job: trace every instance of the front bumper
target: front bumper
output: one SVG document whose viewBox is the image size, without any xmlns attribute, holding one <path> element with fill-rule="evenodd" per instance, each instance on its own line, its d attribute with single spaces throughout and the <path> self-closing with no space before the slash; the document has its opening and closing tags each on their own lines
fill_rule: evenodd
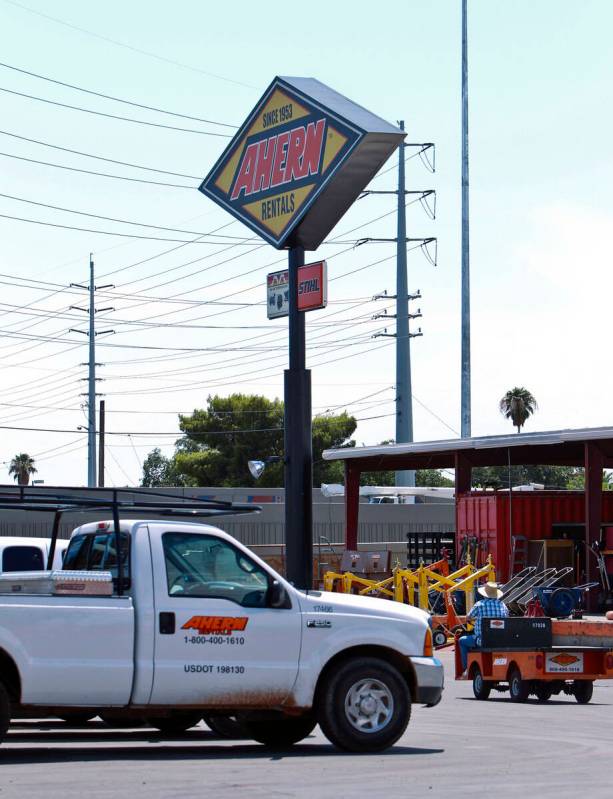
<svg viewBox="0 0 613 799">
<path fill-rule="evenodd" d="M 414 669 L 416 678 L 416 696 L 413 697 L 413 701 L 431 707 L 437 705 L 441 700 L 444 687 L 444 669 L 442 664 L 436 657 L 411 657 L 410 659 Z"/>
</svg>

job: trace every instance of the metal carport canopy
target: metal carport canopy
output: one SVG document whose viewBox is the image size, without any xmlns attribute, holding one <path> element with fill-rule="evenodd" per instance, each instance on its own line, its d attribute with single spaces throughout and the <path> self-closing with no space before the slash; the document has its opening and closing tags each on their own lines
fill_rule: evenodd
<svg viewBox="0 0 613 799">
<path fill-rule="evenodd" d="M 613 468 L 613 427 L 600 427 L 478 437 L 361 447 L 348 447 L 323 451 L 323 460 L 342 460 L 360 471 L 394 470 L 423 468 L 452 469 L 456 467 L 456 455 L 461 455 L 473 466 L 492 466 L 514 464 L 583 466 L 585 462 L 585 445 L 592 442 L 602 454 L 605 467 Z"/>
<path fill-rule="evenodd" d="M 480 437 L 364 447 L 350 447 L 323 451 L 324 460 L 343 460 L 345 465 L 345 544 L 348 549 L 356 549 L 358 539 L 359 489 L 360 473 L 370 471 L 430 468 L 455 470 L 455 496 L 471 492 L 471 468 L 480 466 L 541 465 L 585 466 L 585 505 L 586 545 L 598 541 L 602 516 L 602 468 L 613 468 L 613 427 L 600 427 Z M 586 567 L 586 580 L 590 580 L 591 566 L 589 558 Z"/>
</svg>

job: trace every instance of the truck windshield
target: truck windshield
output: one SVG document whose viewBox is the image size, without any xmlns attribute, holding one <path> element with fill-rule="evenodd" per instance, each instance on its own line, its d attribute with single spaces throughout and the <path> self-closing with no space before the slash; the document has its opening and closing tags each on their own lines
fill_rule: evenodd
<svg viewBox="0 0 613 799">
<path fill-rule="evenodd" d="M 170 596 L 177 597 L 184 596 L 226 599 L 246 607 L 265 607 L 269 584 L 269 577 L 266 571 L 241 551 L 235 548 L 229 543 L 216 537 L 203 534 L 177 533 L 165 533 L 162 538 L 167 577 L 168 592 Z"/>
</svg>

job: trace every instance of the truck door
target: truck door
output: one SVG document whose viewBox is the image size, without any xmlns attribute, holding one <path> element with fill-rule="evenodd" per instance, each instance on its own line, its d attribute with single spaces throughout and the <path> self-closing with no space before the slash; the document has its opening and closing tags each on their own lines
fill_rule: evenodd
<svg viewBox="0 0 613 799">
<path fill-rule="evenodd" d="M 159 705 L 183 705 L 254 706 L 281 704 L 289 695 L 297 675 L 301 638 L 301 615 L 298 605 L 279 608 L 270 607 L 271 574 L 230 542 L 213 534 L 190 532 L 161 532 L 150 526 L 154 573 L 156 619 L 154 681 L 151 703 Z"/>
</svg>

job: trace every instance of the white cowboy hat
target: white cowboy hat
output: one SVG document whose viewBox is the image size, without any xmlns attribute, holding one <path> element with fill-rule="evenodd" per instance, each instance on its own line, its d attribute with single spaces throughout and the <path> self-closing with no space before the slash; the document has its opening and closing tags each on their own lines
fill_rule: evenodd
<svg viewBox="0 0 613 799">
<path fill-rule="evenodd" d="M 478 588 L 478 593 L 486 598 L 495 599 L 501 599 L 503 595 L 503 591 L 499 587 L 497 583 L 493 582 L 487 582 L 486 584 Z"/>
</svg>

